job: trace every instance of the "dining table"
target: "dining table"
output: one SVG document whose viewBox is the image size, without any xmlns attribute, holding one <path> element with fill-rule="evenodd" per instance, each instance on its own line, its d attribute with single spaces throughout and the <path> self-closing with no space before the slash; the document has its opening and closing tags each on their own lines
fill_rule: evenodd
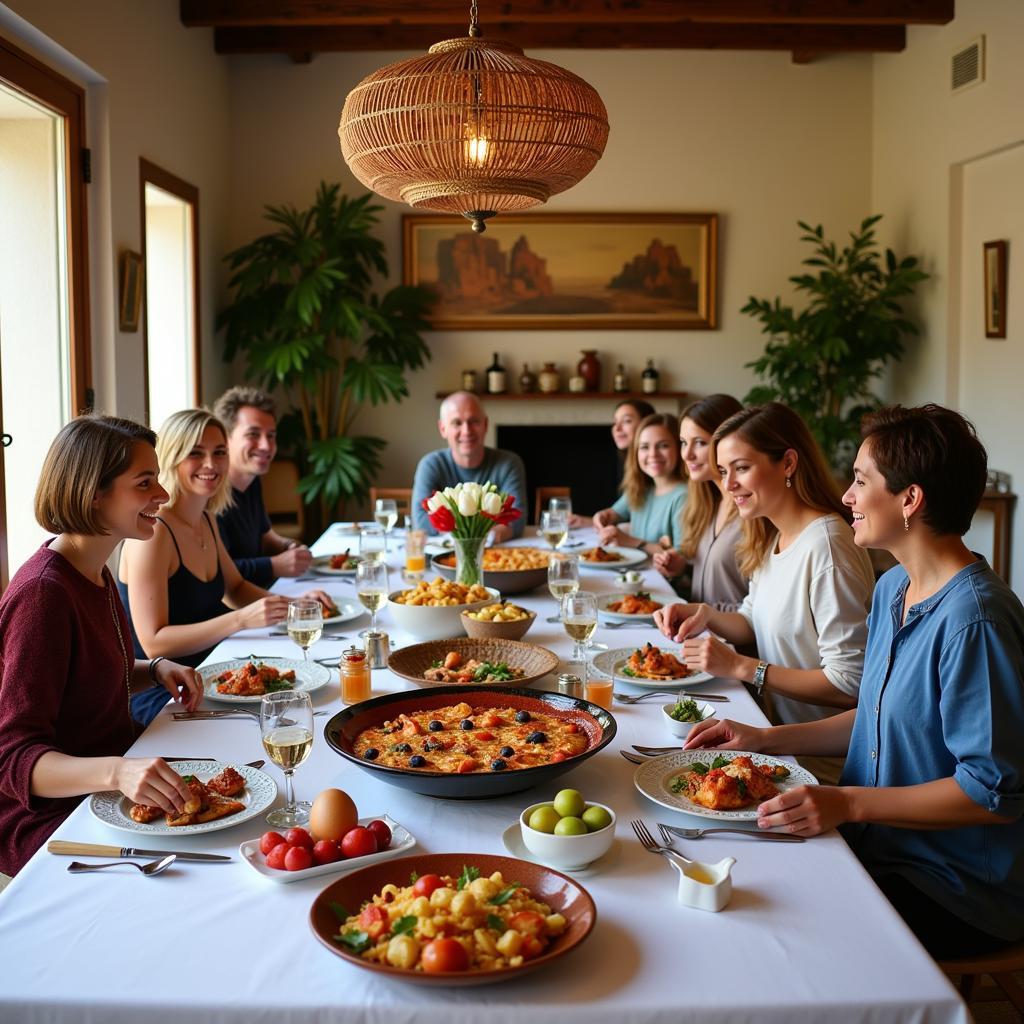
<svg viewBox="0 0 1024 1024">
<path fill-rule="evenodd" d="M 329 786 L 345 790 L 362 815 L 389 815 L 416 838 L 410 854 L 457 853 L 470 865 L 475 854 L 517 854 L 515 827 L 521 810 L 568 786 L 614 809 L 618 818 L 611 851 L 574 876 L 597 905 L 594 929 L 578 947 L 542 969 L 498 983 L 468 987 L 426 986 L 376 974 L 341 960 L 318 942 L 308 922 L 312 901 L 340 873 L 279 885 L 256 872 L 238 849 L 268 828 L 262 817 L 208 833 L 176 837 L 138 837 L 99 821 L 86 798 L 54 833 L 54 840 L 189 850 L 230 856 L 224 864 L 178 861 L 156 878 L 123 867 L 91 874 L 69 874 L 70 858 L 39 850 L 0 896 L 0 1021 L 57 1024 L 251 1024 L 265 1020 L 292 1024 L 642 1024 L 773 1022 L 780 1024 L 965 1024 L 970 1018 L 957 992 L 885 899 L 836 830 L 799 843 L 772 842 L 729 833 L 676 844 L 678 849 L 706 863 L 734 857 L 732 901 L 713 914 L 677 903 L 673 865 L 640 846 L 629 821 L 699 827 L 713 821 L 654 804 L 633 785 L 637 767 L 620 755 L 637 745 L 678 745 L 666 727 L 661 698 L 612 705 L 617 731 L 612 743 L 550 783 L 493 799 L 459 800 L 430 797 L 392 786 L 335 753 L 324 738 L 324 724 L 343 707 L 335 668 L 329 684 L 311 695 L 317 716 L 312 753 L 293 775 L 298 798 L 310 799 Z M 176 721 L 170 702 L 130 749 L 130 757 L 209 758 L 238 764 L 265 756 L 256 719 Z M 538 615 L 524 641 L 553 650 L 566 671 L 571 648 L 548 590 L 542 587 L 509 599 Z M 301 657 L 285 633 L 267 627 L 239 632 L 216 646 L 207 663 L 254 656 Z M 741 682 L 717 678 L 703 688 L 729 700 L 715 704 L 717 714 L 761 726 L 767 719 Z M 598 651 L 665 641 L 650 623 L 613 629 L 603 617 L 592 640 Z M 334 660 L 370 624 L 368 615 L 326 629 L 309 657 Z M 355 596 L 351 577 L 311 575 L 276 581 L 274 590 L 291 596 L 319 586 L 338 599 Z M 317 557 L 353 547 L 352 526 L 336 522 L 312 546 Z M 391 590 L 402 588 L 403 531 L 392 531 L 386 559 Z M 580 586 L 599 595 L 616 591 L 616 573 L 583 566 Z M 382 668 L 372 672 L 372 695 L 414 690 L 416 685 Z M 648 562 L 641 566 L 643 588 L 664 604 L 679 598 Z M 397 629 L 386 608 L 377 617 L 394 651 L 418 641 Z M 596 542 L 590 529 L 571 531 L 571 551 Z M 274 807 L 283 804 L 283 776 L 271 763 L 264 769 L 280 786 Z M 530 684 L 537 690 L 556 690 L 555 675 Z M 546 546 L 531 530 L 514 544 Z M 643 692 L 619 680 L 615 691 Z"/>
</svg>

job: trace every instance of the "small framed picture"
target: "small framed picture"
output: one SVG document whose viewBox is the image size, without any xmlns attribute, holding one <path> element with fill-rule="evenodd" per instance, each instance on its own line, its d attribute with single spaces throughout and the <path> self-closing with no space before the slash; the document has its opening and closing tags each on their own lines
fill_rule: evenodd
<svg viewBox="0 0 1024 1024">
<path fill-rule="evenodd" d="M 120 255 L 119 325 L 120 330 L 126 332 L 134 332 L 138 330 L 144 281 L 144 265 L 143 256 L 139 253 L 127 250 Z"/>
<path fill-rule="evenodd" d="M 985 334 L 986 338 L 1006 338 L 1007 318 L 1007 267 L 1008 243 L 1004 240 L 985 242 L 983 246 L 984 260 L 984 288 Z"/>
</svg>

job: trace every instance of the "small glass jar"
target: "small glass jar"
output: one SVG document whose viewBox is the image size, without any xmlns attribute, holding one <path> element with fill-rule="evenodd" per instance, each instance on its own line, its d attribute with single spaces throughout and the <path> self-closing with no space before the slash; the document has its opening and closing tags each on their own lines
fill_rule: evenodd
<svg viewBox="0 0 1024 1024">
<path fill-rule="evenodd" d="M 579 375 L 575 375 L 569 378 L 568 385 L 569 391 L 573 393 L 581 393 L 587 391 L 586 381 L 584 377 Z"/>
<path fill-rule="evenodd" d="M 473 393 L 477 391 L 478 382 L 477 371 L 474 369 L 467 369 L 462 371 L 462 390 Z"/>
<path fill-rule="evenodd" d="M 341 687 L 341 699 L 344 704 L 351 704 L 358 703 L 369 699 L 371 695 L 370 671 L 365 652 L 352 646 L 345 650 L 339 664 Z"/>
</svg>

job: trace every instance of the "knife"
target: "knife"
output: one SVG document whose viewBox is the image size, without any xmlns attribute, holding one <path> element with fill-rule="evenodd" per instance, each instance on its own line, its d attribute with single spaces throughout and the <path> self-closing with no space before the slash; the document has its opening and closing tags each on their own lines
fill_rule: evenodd
<svg viewBox="0 0 1024 1024">
<path fill-rule="evenodd" d="M 181 860 L 208 862 L 229 862 L 233 858 L 229 856 L 176 851 L 130 848 L 120 848 L 115 846 L 52 840 L 46 845 L 49 853 L 63 855 L 117 857 L 126 858 L 151 858 L 174 854 Z"/>
</svg>

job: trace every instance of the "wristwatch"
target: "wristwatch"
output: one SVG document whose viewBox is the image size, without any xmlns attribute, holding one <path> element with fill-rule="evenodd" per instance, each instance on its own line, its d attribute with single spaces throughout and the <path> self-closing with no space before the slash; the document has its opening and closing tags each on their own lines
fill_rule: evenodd
<svg viewBox="0 0 1024 1024">
<path fill-rule="evenodd" d="M 752 683 L 758 696 L 760 696 L 766 684 L 766 675 L 769 665 L 763 661 L 759 661 L 753 675 Z"/>
</svg>

